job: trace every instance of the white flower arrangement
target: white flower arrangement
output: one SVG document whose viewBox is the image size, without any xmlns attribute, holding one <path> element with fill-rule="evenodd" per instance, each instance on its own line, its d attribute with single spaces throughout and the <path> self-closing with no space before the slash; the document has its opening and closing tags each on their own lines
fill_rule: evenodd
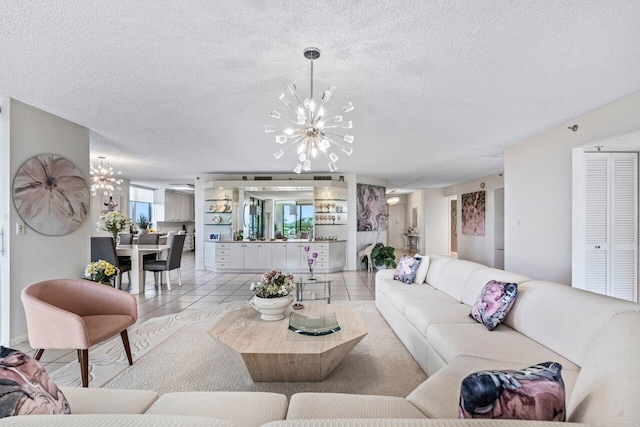
<svg viewBox="0 0 640 427">
<path fill-rule="evenodd" d="M 256 296 L 263 298 L 277 298 L 289 295 L 295 290 L 295 284 L 293 274 L 284 274 L 281 270 L 273 269 L 263 273 L 260 283 L 251 283 L 250 290 L 255 292 Z"/>
<path fill-rule="evenodd" d="M 100 216 L 100 221 L 97 222 L 98 230 L 109 231 L 115 239 L 118 233 L 125 230 L 129 231 L 132 223 L 131 219 L 125 216 L 118 211 L 112 211 L 107 213 Z"/>
</svg>

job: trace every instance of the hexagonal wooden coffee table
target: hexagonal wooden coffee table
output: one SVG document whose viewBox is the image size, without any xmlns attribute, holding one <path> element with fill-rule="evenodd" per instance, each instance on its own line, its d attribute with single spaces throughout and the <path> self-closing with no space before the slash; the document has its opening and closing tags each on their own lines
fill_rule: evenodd
<svg viewBox="0 0 640 427">
<path fill-rule="evenodd" d="M 367 331 L 360 313 L 320 302 L 305 302 L 305 308 L 296 312 L 305 315 L 321 315 L 335 312 L 341 330 L 335 333 L 321 336 L 309 336 L 296 333 L 288 329 L 289 316 L 279 321 L 265 321 L 260 319 L 260 313 L 251 307 L 235 310 L 226 314 L 209 332 L 238 364 L 244 368 L 254 381 L 323 381 L 333 370 L 366 335 Z"/>
</svg>

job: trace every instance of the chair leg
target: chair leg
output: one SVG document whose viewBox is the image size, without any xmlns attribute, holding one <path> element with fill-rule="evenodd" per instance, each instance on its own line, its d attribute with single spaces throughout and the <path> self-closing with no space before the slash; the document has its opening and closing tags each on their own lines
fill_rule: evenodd
<svg viewBox="0 0 640 427">
<path fill-rule="evenodd" d="M 130 286 L 131 284 L 131 271 L 129 271 L 127 272 L 128 278 L 128 282 Z"/>
<path fill-rule="evenodd" d="M 170 271 L 166 271 L 167 277 L 167 284 L 168 290 L 169 290 L 173 289 L 171 288 Z"/>
<path fill-rule="evenodd" d="M 121 289 L 122 275 L 123 274 L 118 274 L 116 278 L 115 288 L 117 289 Z"/>
<path fill-rule="evenodd" d="M 35 357 L 34 355 L 35 360 L 37 360 L 39 361 L 43 354 L 45 350 L 43 349 L 38 349 L 36 352 Z"/>
<path fill-rule="evenodd" d="M 179 268 L 177 268 L 178 280 L 180 288 L 181 287 L 183 286 L 181 278 L 181 269 Z"/>
<path fill-rule="evenodd" d="M 121 336 L 129 364 L 130 365 L 134 364 L 133 363 L 132 357 L 128 335 L 127 330 L 126 329 L 121 332 Z"/>
<path fill-rule="evenodd" d="M 158 287 L 158 272 L 154 271 L 154 286 L 157 287 Z"/>
<path fill-rule="evenodd" d="M 88 373 L 89 369 L 88 362 L 88 349 L 78 349 L 78 356 L 80 363 L 82 383 L 82 387 L 88 387 L 89 377 Z"/>
</svg>

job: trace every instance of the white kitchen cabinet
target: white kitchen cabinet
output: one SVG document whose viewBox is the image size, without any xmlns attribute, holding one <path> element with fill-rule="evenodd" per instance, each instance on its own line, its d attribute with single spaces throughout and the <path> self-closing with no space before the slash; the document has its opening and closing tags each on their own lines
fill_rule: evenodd
<svg viewBox="0 0 640 427">
<path fill-rule="evenodd" d="M 244 268 L 244 248 L 242 242 L 233 242 L 228 244 L 230 248 L 230 255 L 229 268 L 234 269 L 240 270 Z"/>
<path fill-rule="evenodd" d="M 346 263 L 346 241 L 332 242 L 310 242 L 306 241 L 294 242 L 243 242 L 205 242 L 205 267 L 210 270 L 219 271 L 262 273 L 270 269 L 274 268 L 293 273 L 308 273 L 308 267 L 305 255 L 304 247 L 309 246 L 308 254 L 310 258 L 315 251 L 318 255 L 315 259 L 315 272 L 319 274 L 340 271 L 344 270 Z"/>
<path fill-rule="evenodd" d="M 250 245 L 257 246 L 257 267 L 266 271 L 274 267 L 272 261 L 272 247 L 273 245 L 269 243 L 254 243 Z"/>
<path fill-rule="evenodd" d="M 194 196 L 163 190 L 156 190 L 155 195 L 156 200 L 155 205 L 155 215 L 154 222 L 175 222 L 192 221 L 195 219 L 194 210 Z"/>
<path fill-rule="evenodd" d="M 239 245 L 242 247 L 243 257 L 243 269 L 252 270 L 258 268 L 258 245 L 254 243 L 246 243 Z"/>
<path fill-rule="evenodd" d="M 272 268 L 283 270 L 287 270 L 287 243 L 281 242 L 276 242 L 272 243 L 267 243 L 271 249 Z"/>
</svg>

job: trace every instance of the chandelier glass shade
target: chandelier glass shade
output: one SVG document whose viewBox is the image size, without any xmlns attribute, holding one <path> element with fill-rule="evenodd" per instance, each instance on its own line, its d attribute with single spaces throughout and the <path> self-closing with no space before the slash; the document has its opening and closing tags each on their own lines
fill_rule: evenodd
<svg viewBox="0 0 640 427">
<path fill-rule="evenodd" d="M 113 195 L 113 190 L 121 190 L 120 184 L 124 181 L 120 178 L 113 177 L 116 175 L 120 175 L 121 171 L 115 172 L 111 163 L 107 163 L 105 167 L 103 163 L 105 157 L 100 157 L 100 164 L 97 168 L 91 163 L 90 165 L 91 191 L 94 196 L 99 192 L 102 192 L 104 196 Z"/>
<path fill-rule="evenodd" d="M 285 93 L 280 94 L 279 99 L 293 114 L 288 113 L 289 117 L 275 110 L 271 112 L 271 118 L 285 122 L 283 126 L 265 125 L 265 133 L 276 133 L 275 142 L 283 147 L 272 154 L 276 159 L 280 159 L 286 151 L 295 149 L 298 162 L 293 171 L 297 173 L 311 171 L 311 161 L 319 157 L 324 158 L 327 163 L 330 172 L 335 172 L 337 168 L 336 163 L 340 157 L 335 153 L 340 151 L 350 156 L 354 150 L 351 146 L 355 138 L 351 135 L 342 133 L 342 129 L 353 129 L 353 122 L 345 119 L 344 115 L 355 109 L 351 101 L 338 110 L 329 112 L 326 107 L 337 88 L 331 84 L 323 93 L 321 98 L 317 103 L 313 98 L 313 61 L 321 56 L 318 48 L 306 48 L 303 55 L 311 61 L 310 97 L 301 101 L 295 83 L 287 86 L 290 97 Z"/>
</svg>

